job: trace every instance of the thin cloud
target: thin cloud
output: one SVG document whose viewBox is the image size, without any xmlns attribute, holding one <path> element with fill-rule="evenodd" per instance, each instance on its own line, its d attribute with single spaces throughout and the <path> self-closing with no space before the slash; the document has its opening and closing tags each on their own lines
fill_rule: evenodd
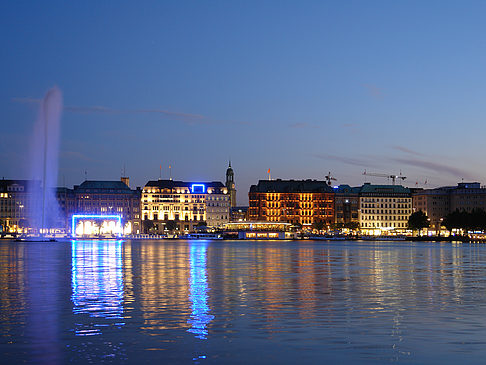
<svg viewBox="0 0 486 365">
<path fill-rule="evenodd" d="M 317 125 L 313 125 L 305 122 L 298 122 L 289 125 L 290 128 L 301 129 L 314 129 L 319 127 Z"/>
<path fill-rule="evenodd" d="M 86 114 L 157 114 L 166 117 L 175 118 L 188 124 L 209 124 L 213 122 L 202 115 L 172 111 L 161 109 L 117 109 L 104 106 L 74 106 L 66 105 L 64 107 L 64 111 L 73 113 Z M 41 103 L 41 99 L 30 98 L 26 97 L 18 98 L 12 98 L 11 100 L 16 103 L 32 105 Z"/>
<path fill-rule="evenodd" d="M 359 125 L 355 123 L 343 123 L 341 126 L 346 129 L 352 134 L 358 134 L 360 131 Z"/>
<path fill-rule="evenodd" d="M 371 84 L 363 84 L 362 86 L 367 90 L 369 94 L 375 98 L 380 99 L 382 98 L 384 94 L 383 89 L 380 88 L 375 85 Z"/>
<path fill-rule="evenodd" d="M 376 167 L 376 164 L 373 163 L 371 158 L 369 159 L 364 159 L 354 158 L 343 156 L 339 156 L 328 154 L 314 154 L 314 157 L 316 157 L 323 160 L 332 160 L 344 163 L 344 164 L 356 166 L 365 167 L 364 168 L 372 166 L 372 167 Z"/>
<path fill-rule="evenodd" d="M 409 154 L 417 156 L 424 156 L 423 154 L 412 150 L 402 146 L 396 145 L 395 146 L 391 146 L 391 148 L 392 148 L 399 151 Z"/>
<path fill-rule="evenodd" d="M 443 164 L 435 162 L 422 160 L 411 158 L 393 158 L 392 161 L 409 165 L 411 166 L 423 168 L 427 170 L 436 172 L 442 174 L 447 174 L 454 177 L 458 178 L 475 179 L 472 175 L 464 170 L 448 165 Z"/>
</svg>

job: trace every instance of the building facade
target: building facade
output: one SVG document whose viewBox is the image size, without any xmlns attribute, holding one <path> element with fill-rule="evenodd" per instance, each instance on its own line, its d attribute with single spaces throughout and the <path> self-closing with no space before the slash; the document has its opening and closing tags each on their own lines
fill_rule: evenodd
<svg viewBox="0 0 486 365">
<path fill-rule="evenodd" d="M 82 184 L 74 186 L 73 190 L 74 202 L 74 207 L 71 212 L 68 205 L 66 208 L 69 223 L 73 214 L 80 215 L 113 215 L 120 216 L 123 234 L 134 234 L 141 233 L 141 215 L 140 208 L 141 188 L 133 190 L 125 183 L 121 181 L 84 181 Z"/>
<path fill-rule="evenodd" d="M 358 187 L 351 187 L 348 185 L 340 185 L 334 189 L 335 193 L 335 223 L 345 225 L 351 223 L 359 223 L 359 194 L 362 188 Z"/>
<path fill-rule="evenodd" d="M 404 233 L 407 229 L 408 223 L 408 219 L 412 212 L 412 198 L 410 190 L 400 185 L 372 185 L 366 182 L 361 188 L 359 195 L 359 223 L 363 234 L 378 235 L 389 233 Z"/>
<path fill-rule="evenodd" d="M 248 220 L 253 221 L 286 222 L 311 227 L 314 223 L 321 222 L 328 227 L 334 220 L 334 191 L 326 182 L 314 180 L 260 180 L 257 185 L 252 185 L 249 192 L 249 197 Z"/>
<path fill-rule="evenodd" d="M 19 233 L 27 231 L 31 227 L 34 222 L 31 221 L 31 212 L 34 204 L 39 206 L 40 202 L 34 197 L 40 197 L 42 189 L 40 181 L 24 180 L 8 180 L 4 179 L 0 181 L 0 225 L 3 233 L 7 233 L 14 232 Z"/>
<path fill-rule="evenodd" d="M 413 194 L 413 205 L 414 211 L 422 211 L 427 215 L 430 220 L 430 224 L 429 231 L 440 232 L 443 221 L 448 214 L 456 210 L 470 212 L 475 209 L 481 209 L 486 210 L 486 187 L 482 186 L 478 182 L 466 183 L 462 182 L 455 186 L 448 186 L 418 191 Z"/>
<path fill-rule="evenodd" d="M 180 232 L 186 232 L 193 231 L 199 224 L 206 223 L 208 227 L 221 227 L 229 221 L 230 198 L 226 187 L 220 182 L 189 182 L 159 179 L 154 181 L 149 181 L 142 190 L 142 219 L 147 227 L 154 233 L 163 234 L 166 230 L 169 221 L 175 221 L 176 229 Z"/>
</svg>

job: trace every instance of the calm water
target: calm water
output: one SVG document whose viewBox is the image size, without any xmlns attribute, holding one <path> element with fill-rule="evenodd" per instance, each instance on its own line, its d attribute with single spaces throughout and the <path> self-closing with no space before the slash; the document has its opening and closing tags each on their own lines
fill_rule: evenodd
<svg viewBox="0 0 486 365">
<path fill-rule="evenodd" d="M 457 244 L 347 242 L 329 243 L 324 242 L 160 241 L 81 241 L 50 243 L 23 243 L 0 241 L 0 362 L 12 364 L 21 362 L 53 364 L 60 363 L 183 363 L 187 364 L 326 363 L 483 363 L 486 356 L 486 245 Z"/>
</svg>

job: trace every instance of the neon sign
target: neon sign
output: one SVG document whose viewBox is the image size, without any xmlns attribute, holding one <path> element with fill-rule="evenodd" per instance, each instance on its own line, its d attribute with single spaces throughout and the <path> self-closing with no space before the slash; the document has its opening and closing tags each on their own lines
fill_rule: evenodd
<svg viewBox="0 0 486 365">
<path fill-rule="evenodd" d="M 191 187 L 191 192 L 194 193 L 205 193 L 205 185 L 203 184 L 192 184 Z"/>
</svg>

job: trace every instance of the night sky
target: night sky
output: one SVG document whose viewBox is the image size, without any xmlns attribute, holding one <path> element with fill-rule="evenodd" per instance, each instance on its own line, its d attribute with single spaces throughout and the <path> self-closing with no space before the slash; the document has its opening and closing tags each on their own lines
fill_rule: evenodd
<svg viewBox="0 0 486 365">
<path fill-rule="evenodd" d="M 0 96 L 0 178 L 28 178 L 29 143 L 37 113 L 38 101 L 55 84 L 62 90 L 65 105 L 62 120 L 59 185 L 81 184 L 86 174 L 90 180 L 118 180 L 124 166 L 133 186 L 143 186 L 149 179 L 157 179 L 162 164 L 162 178 L 168 178 L 171 164 L 173 179 L 224 181 L 229 158 L 235 171 L 239 204 L 246 204 L 249 186 L 266 177 L 270 167 L 272 178 L 322 179 L 330 170 L 340 184 L 387 183 L 386 179 L 363 177 L 363 171 L 406 175 L 405 186 L 435 187 L 464 181 L 486 182 L 486 38 L 486 2 L 432 1 L 296 1 L 124 2 L 4 1 L 0 7 L 0 34 L 2 46 Z"/>
</svg>

